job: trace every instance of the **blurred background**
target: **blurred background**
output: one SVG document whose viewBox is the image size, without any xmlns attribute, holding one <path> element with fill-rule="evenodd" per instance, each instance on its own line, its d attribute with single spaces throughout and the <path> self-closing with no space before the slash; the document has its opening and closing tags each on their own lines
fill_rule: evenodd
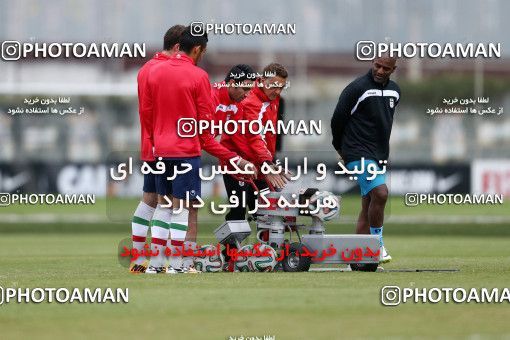
<svg viewBox="0 0 510 340">
<path fill-rule="evenodd" d="M 223 23 L 290 23 L 296 26 L 296 35 L 210 35 L 207 55 L 200 65 L 208 72 L 212 82 L 221 80 L 233 65 L 246 62 L 258 70 L 274 60 L 288 67 L 290 86 L 283 95 L 285 102 L 284 120 L 322 120 L 322 136 L 283 136 L 280 155 L 289 157 L 295 165 L 305 156 L 313 162 L 324 162 L 333 168 L 338 158 L 331 144 L 330 119 L 341 91 L 352 80 L 368 71 L 372 64 L 355 59 L 355 44 L 362 39 L 379 42 L 501 43 L 502 58 L 480 59 L 401 59 L 393 76 L 402 89 L 401 101 L 397 109 L 392 132 L 390 162 L 390 194 L 400 195 L 406 192 L 441 193 L 489 192 L 510 195 L 510 49 L 509 24 L 505 17 L 510 11 L 510 1 L 444 0 L 422 1 L 388 0 L 383 2 L 374 0 L 278 1 L 261 0 L 254 2 L 228 1 L 155 1 L 143 2 L 114 0 L 104 1 L 23 0 L 15 1 L 0 0 L 0 40 L 14 40 L 22 42 L 146 43 L 147 58 L 29 59 L 0 63 L 0 192 L 54 192 L 139 197 L 142 186 L 142 176 L 135 174 L 123 183 L 112 182 L 108 175 L 109 166 L 124 162 L 127 156 L 137 157 L 139 148 L 139 128 L 136 77 L 139 68 L 162 48 L 163 35 L 170 26 L 197 21 Z M 9 114 L 9 109 L 26 108 L 25 99 L 68 96 L 73 106 L 85 108 L 82 115 Z M 489 103 L 473 107 L 504 109 L 502 114 L 427 114 L 427 108 L 444 108 L 443 99 L 489 97 Z M 320 187 L 342 194 L 348 192 L 359 193 L 355 183 L 339 176 L 330 176 Z M 222 185 L 204 182 L 204 195 L 223 195 Z M 215 164 L 216 160 L 204 155 L 205 164 Z M 310 177 L 297 185 L 302 186 L 313 182 Z"/>
</svg>

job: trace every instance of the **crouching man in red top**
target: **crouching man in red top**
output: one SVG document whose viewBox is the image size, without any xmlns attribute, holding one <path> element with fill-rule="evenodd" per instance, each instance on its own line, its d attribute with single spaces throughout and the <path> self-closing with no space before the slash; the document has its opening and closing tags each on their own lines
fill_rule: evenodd
<svg viewBox="0 0 510 340">
<path fill-rule="evenodd" d="M 259 168 L 265 163 L 274 168 L 277 135 L 268 129 L 265 133 L 258 134 L 249 132 L 249 122 L 256 121 L 263 127 L 271 123 L 275 128 L 277 124 L 280 95 L 286 84 L 288 73 L 284 67 L 277 63 L 271 63 L 263 69 L 263 77 L 255 82 L 254 87 L 245 100 L 241 101 L 243 113 L 241 120 L 245 121 L 245 135 L 239 127 L 237 133 L 230 135 L 224 135 L 221 140 L 221 144 L 254 164 Z M 238 180 L 230 175 L 224 173 L 223 178 L 228 197 L 234 195 L 239 198 L 239 202 L 243 202 L 242 197 L 244 192 L 246 199 L 246 204 L 251 211 L 255 208 L 256 197 L 253 188 L 248 184 Z M 276 189 L 282 189 L 287 181 L 286 175 L 274 174 L 261 175 L 255 182 L 259 190 L 267 188 L 269 183 Z M 244 220 L 246 216 L 246 206 L 232 207 L 226 216 L 226 220 Z M 229 257 L 224 249 L 224 254 L 227 261 Z M 229 247 L 236 247 L 232 243 Z"/>
<path fill-rule="evenodd" d="M 261 127 L 271 124 L 276 128 L 280 94 L 286 83 L 288 73 L 282 65 L 273 63 L 264 68 L 264 76 L 256 82 L 254 87 L 245 100 L 241 102 L 243 111 L 242 121 L 258 121 Z M 265 163 L 272 165 L 275 159 L 277 135 L 270 128 L 266 133 L 256 134 L 251 132 L 246 123 L 245 135 L 239 127 L 236 134 L 223 136 L 221 144 L 254 164 L 259 168 Z M 229 175 L 224 175 L 225 186 L 229 197 L 234 193 L 241 199 L 242 192 L 246 192 L 246 200 L 249 208 L 253 210 L 255 199 L 251 187 Z M 286 177 L 278 174 L 268 174 L 258 180 L 257 185 L 260 189 L 267 188 L 266 181 L 277 189 L 283 188 L 286 182 Z M 245 219 L 246 207 L 231 208 L 225 220 L 240 220 Z"/>
</svg>

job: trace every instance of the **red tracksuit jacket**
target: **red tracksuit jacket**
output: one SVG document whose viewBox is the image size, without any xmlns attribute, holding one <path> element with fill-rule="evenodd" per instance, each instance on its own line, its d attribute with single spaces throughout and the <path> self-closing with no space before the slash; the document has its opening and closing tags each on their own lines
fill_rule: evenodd
<svg viewBox="0 0 510 340">
<path fill-rule="evenodd" d="M 141 131 L 141 161 L 154 161 L 155 159 L 153 151 L 153 145 L 154 147 L 152 132 L 153 118 L 152 111 L 143 106 L 143 102 L 142 99 L 144 95 L 144 91 L 146 90 L 149 73 L 153 66 L 154 66 L 161 62 L 169 60 L 170 56 L 164 54 L 159 51 L 152 59 L 145 63 L 139 71 L 137 78 L 138 86 L 138 92 L 139 112 Z"/>
<path fill-rule="evenodd" d="M 143 106 L 152 111 L 154 116 L 153 122 L 154 150 L 155 157 L 186 158 L 200 156 L 202 148 L 209 153 L 223 161 L 226 161 L 238 155 L 234 152 L 230 151 L 218 143 L 208 130 L 201 134 L 197 133 L 192 137 L 182 137 L 178 135 L 178 121 L 182 118 L 198 121 L 203 120 L 211 121 L 214 111 L 211 96 L 211 88 L 208 75 L 205 71 L 195 65 L 190 57 L 182 53 L 176 53 L 166 62 L 155 65 L 150 71 L 146 90 L 143 97 Z"/>
<path fill-rule="evenodd" d="M 259 166 L 265 161 L 273 161 L 276 150 L 276 134 L 269 131 L 265 134 L 250 134 L 247 126 L 245 136 L 239 132 L 233 135 L 226 135 L 222 137 L 221 144 L 225 146 L 230 150 L 235 152 L 240 156 Z M 261 122 L 262 126 L 266 126 L 267 121 L 271 121 L 276 130 L 277 124 L 277 118 L 279 103 L 279 97 L 272 101 L 266 96 L 256 82 L 255 86 L 246 98 L 241 102 L 243 115 L 242 119 L 247 121 L 258 120 Z"/>
<path fill-rule="evenodd" d="M 242 118 L 242 105 L 232 100 L 231 99 L 228 93 L 228 88 L 224 87 L 225 81 L 213 84 L 211 92 L 211 95 L 215 111 L 213 119 L 215 124 L 224 123 L 229 120 L 237 120 Z"/>
</svg>

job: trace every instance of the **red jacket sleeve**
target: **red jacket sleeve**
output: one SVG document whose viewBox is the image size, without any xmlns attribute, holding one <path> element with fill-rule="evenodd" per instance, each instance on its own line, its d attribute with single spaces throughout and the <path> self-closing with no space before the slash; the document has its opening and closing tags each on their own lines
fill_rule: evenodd
<svg viewBox="0 0 510 340">
<path fill-rule="evenodd" d="M 197 125 L 203 120 L 210 122 L 213 120 L 214 109 L 211 96 L 211 88 L 207 74 L 204 74 L 197 85 L 195 100 L 198 120 Z M 201 131 L 204 133 L 199 133 L 199 138 L 202 149 L 222 161 L 227 161 L 232 158 L 237 157 L 237 154 L 229 150 L 215 140 L 209 129 L 206 131 Z"/>
<path fill-rule="evenodd" d="M 145 79 L 141 79 L 141 84 L 140 81 L 138 85 L 139 105 L 139 111 L 140 117 L 143 121 L 143 126 L 145 126 L 150 137 L 151 144 L 154 145 L 153 130 L 153 122 L 154 118 L 153 111 L 153 104 L 150 86 L 149 83 L 149 75 L 146 75 Z"/>
<path fill-rule="evenodd" d="M 248 144 L 252 150 L 252 154 L 255 155 L 257 164 L 261 164 L 265 161 L 272 161 L 273 159 L 271 152 L 269 151 L 265 142 L 260 134 L 253 134 L 249 132 L 248 128 L 246 136 Z M 252 121 L 259 120 L 259 116 L 264 107 L 253 103 L 247 102 L 243 104 L 243 109 L 244 119 L 248 121 Z"/>
</svg>

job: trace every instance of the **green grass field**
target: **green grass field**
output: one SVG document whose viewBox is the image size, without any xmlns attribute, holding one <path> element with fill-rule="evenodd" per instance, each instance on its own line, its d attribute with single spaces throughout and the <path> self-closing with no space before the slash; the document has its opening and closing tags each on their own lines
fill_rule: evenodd
<svg viewBox="0 0 510 340">
<path fill-rule="evenodd" d="M 440 223 L 444 216 L 465 216 L 481 219 L 486 216 L 510 217 L 509 205 L 489 207 L 428 207 L 406 208 L 398 197 L 390 203 L 388 217 L 397 217 L 394 223 L 385 223 L 385 242 L 395 260 L 384 269 L 417 268 L 458 268 L 461 272 L 447 273 L 409 273 L 395 272 L 369 273 L 347 272 L 271 273 L 220 273 L 195 275 L 161 276 L 130 275 L 118 261 L 117 250 L 119 242 L 130 235 L 129 218 L 137 200 L 99 202 L 93 207 L 0 207 L 0 217 L 11 221 L 0 223 L 0 287 L 129 287 L 129 304 L 24 304 L 8 303 L 0 306 L 0 339 L 14 339 L 35 337 L 52 339 L 113 338 L 227 339 L 231 336 L 257 336 L 272 335 L 279 339 L 409 338 L 506 338 L 510 338 L 510 304 L 407 303 L 396 307 L 386 307 L 380 304 L 380 289 L 384 286 L 421 287 L 510 287 L 510 228 L 507 222 L 483 224 L 468 222 L 459 223 Z M 350 233 L 354 226 L 345 220 L 356 216 L 359 197 L 346 197 L 343 202 L 343 223 L 327 225 L 329 233 Z M 213 243 L 212 231 L 222 219 L 203 214 L 200 219 L 201 242 Z M 422 217 L 430 217 L 427 223 L 413 222 Z M 86 216 L 97 216 L 97 221 L 87 222 Z M 45 221 L 49 215 L 58 220 L 54 222 Z M 73 223 L 69 222 L 75 215 L 82 216 Z M 412 223 L 404 223 L 406 215 L 411 217 Z M 438 220 L 429 222 L 435 215 Z"/>
</svg>

